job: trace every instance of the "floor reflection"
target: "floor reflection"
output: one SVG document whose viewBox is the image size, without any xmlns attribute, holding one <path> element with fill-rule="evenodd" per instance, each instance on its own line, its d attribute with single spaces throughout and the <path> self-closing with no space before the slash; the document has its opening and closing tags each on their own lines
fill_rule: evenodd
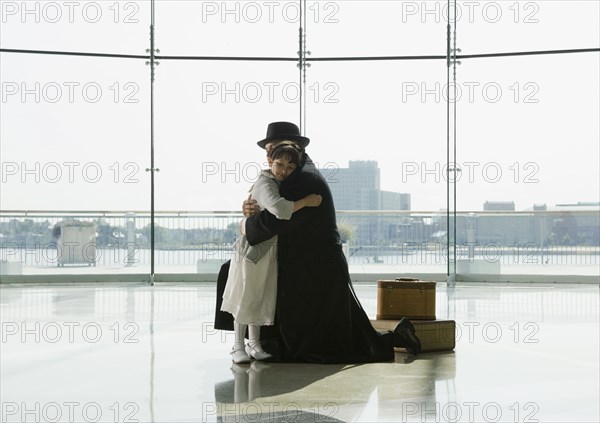
<svg viewBox="0 0 600 423">
<path fill-rule="evenodd" d="M 142 422 L 255 421 L 365 422 L 472 421 L 496 421 L 496 411 L 503 415 L 498 421 L 599 421 L 600 330 L 598 285 L 458 284 L 452 290 L 438 283 L 437 318 L 457 320 L 456 347 L 454 352 L 424 353 L 417 358 L 398 352 L 393 363 L 373 363 L 353 366 L 304 364 L 258 363 L 233 367 L 229 353 L 234 338 L 213 328 L 215 286 L 210 284 L 162 285 L 74 284 L 70 285 L 0 285 L 1 360 L 0 373 L 0 399 L 5 409 L 1 421 L 69 421 L 69 408 L 65 404 L 77 403 L 78 421 L 94 421 L 94 415 L 80 415 L 85 406 L 102 408 L 101 422 L 135 420 Z M 357 284 L 356 291 L 369 317 L 376 313 L 376 284 Z M 64 417 L 57 420 L 42 414 L 57 407 Z M 463 417 L 455 419 L 454 412 L 461 412 Z"/>
<path fill-rule="evenodd" d="M 214 384 L 217 415 L 224 421 L 235 416 L 252 422 L 267 414 L 273 419 L 277 414 L 282 418 L 292 412 L 298 414 L 293 421 L 314 421 L 316 414 L 329 421 L 355 421 L 365 416 L 377 416 L 378 420 L 394 420 L 394 408 L 404 406 L 407 411 L 418 409 L 435 409 L 440 402 L 455 401 L 454 380 L 456 369 L 456 358 L 453 352 L 426 353 L 416 358 L 403 353 L 396 353 L 395 363 L 382 363 L 355 365 L 292 364 L 253 362 L 249 364 L 230 366 L 231 379 Z"/>
<path fill-rule="evenodd" d="M 231 368 L 233 379 L 215 385 L 215 400 L 220 403 L 237 403 L 254 401 L 260 398 L 276 396 L 300 390 L 318 381 L 340 372 L 344 369 L 345 365 L 284 364 L 280 363 L 266 363 L 254 360 L 252 363 L 243 365 L 233 364 Z"/>
</svg>

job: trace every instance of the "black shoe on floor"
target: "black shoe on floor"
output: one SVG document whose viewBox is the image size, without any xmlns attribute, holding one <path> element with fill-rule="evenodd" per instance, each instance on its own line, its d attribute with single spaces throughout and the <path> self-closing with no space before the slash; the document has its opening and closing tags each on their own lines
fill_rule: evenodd
<svg viewBox="0 0 600 423">
<path fill-rule="evenodd" d="M 402 318 L 394 330 L 394 347 L 405 348 L 409 354 L 416 355 L 420 353 L 421 347 L 421 343 L 419 339 L 415 333 L 415 329 L 411 322 L 407 318 Z"/>
</svg>

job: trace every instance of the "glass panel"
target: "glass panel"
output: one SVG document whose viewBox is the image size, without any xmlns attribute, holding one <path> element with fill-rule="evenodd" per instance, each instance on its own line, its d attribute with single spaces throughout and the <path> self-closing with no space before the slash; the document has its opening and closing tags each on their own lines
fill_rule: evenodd
<svg viewBox="0 0 600 423">
<path fill-rule="evenodd" d="M 128 212 L 146 213 L 148 209 L 149 185 L 145 169 L 149 152 L 148 72 L 141 61 L 3 54 L 1 66 L 2 81 L 1 124 L 2 188 L 0 196 L 2 207 L 2 259 L 20 264 L 18 270 L 26 274 L 145 272 L 147 263 L 143 261 L 141 251 L 147 243 L 148 230 L 140 220 L 134 228 L 127 226 Z"/>
<path fill-rule="evenodd" d="M 446 2 L 375 1 L 332 1 L 330 2 L 308 2 L 307 24 L 306 28 L 308 48 L 314 57 L 377 56 L 420 55 L 446 55 Z"/>
<path fill-rule="evenodd" d="M 293 63 L 267 63 L 191 62 L 179 63 L 172 62 L 162 64 L 157 71 L 156 94 L 156 163 L 160 171 L 156 176 L 156 210 L 162 212 L 157 215 L 157 273 L 189 272 L 212 273 L 229 257 L 232 242 L 237 238 L 242 203 L 261 169 L 266 167 L 265 152 L 255 144 L 265 137 L 268 122 L 281 120 L 298 121 L 299 108 L 298 71 Z"/>
<path fill-rule="evenodd" d="M 238 56 L 297 57 L 298 45 L 299 1 L 269 2 L 241 1 L 179 1 L 169 0 L 156 2 L 157 47 L 166 55 Z"/>
<path fill-rule="evenodd" d="M 37 0 L 35 1 L 2 1 L 0 33 L 3 48 L 60 51 L 93 52 L 119 54 L 144 54 L 149 45 L 150 2 L 125 0 L 115 1 L 55 1 Z"/>
<path fill-rule="evenodd" d="M 461 67 L 459 85 L 463 94 L 458 100 L 459 113 L 458 162 L 462 169 L 458 205 L 459 210 L 477 212 L 468 218 L 479 248 L 490 247 L 489 257 L 482 257 L 482 250 L 474 256 L 482 259 L 491 271 L 504 273 L 573 274 L 598 274 L 598 257 L 587 250 L 598 248 L 599 155 L 600 130 L 598 123 L 600 92 L 598 77 L 600 67 L 596 54 L 576 54 L 553 57 L 526 57 L 506 59 L 500 63 L 494 60 L 465 61 Z M 459 236 L 461 245 L 466 242 L 467 221 L 463 221 Z M 566 80 L 564 75 L 572 73 L 576 68 L 576 77 Z"/>
<path fill-rule="evenodd" d="M 552 50 L 583 48 L 597 48 L 600 35 L 598 20 L 600 13 L 600 3 L 592 1 L 549 0 L 535 1 L 523 0 L 519 1 L 468 1 L 458 2 L 458 45 L 462 50 L 462 54 L 469 54 L 523 51 Z"/>
<path fill-rule="evenodd" d="M 446 184 L 445 180 L 446 148 L 446 106 L 440 91 L 436 96 L 434 87 L 443 87 L 446 76 L 445 61 L 435 62 L 387 62 L 317 63 L 309 69 L 307 125 L 307 135 L 311 138 L 310 155 L 319 165 L 331 188 L 338 211 L 338 222 L 348 241 L 347 251 L 351 272 L 388 273 L 419 271 L 446 272 L 444 253 L 446 239 Z"/>
</svg>

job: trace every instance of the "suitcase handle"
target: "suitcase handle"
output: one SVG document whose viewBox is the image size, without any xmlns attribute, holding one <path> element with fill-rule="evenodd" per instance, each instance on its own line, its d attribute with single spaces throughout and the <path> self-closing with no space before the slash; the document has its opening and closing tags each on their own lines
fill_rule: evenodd
<svg viewBox="0 0 600 423">
<path fill-rule="evenodd" d="M 418 278 L 400 277 L 398 278 L 396 278 L 395 281 L 408 282 L 418 282 L 419 280 Z"/>
</svg>

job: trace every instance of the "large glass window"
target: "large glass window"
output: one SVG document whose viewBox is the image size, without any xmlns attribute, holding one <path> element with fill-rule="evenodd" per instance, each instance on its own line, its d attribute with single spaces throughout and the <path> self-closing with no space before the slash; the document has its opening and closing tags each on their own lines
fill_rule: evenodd
<svg viewBox="0 0 600 423">
<path fill-rule="evenodd" d="M 146 172 L 149 154 L 149 83 L 143 62 L 100 58 L 66 57 L 14 54 L 3 54 L 1 67 L 2 79 L 1 129 L 2 189 L 0 196 L 3 210 L 8 212 L 2 219 L 3 260 L 22 262 L 24 273 L 75 272 L 83 266 L 94 267 L 97 272 L 122 273 L 125 267 L 140 264 L 138 255 L 149 234 L 149 227 L 127 228 L 128 212 L 143 213 L 149 206 L 149 181 Z M 136 271 L 148 271 L 143 267 L 136 267 Z"/>
<path fill-rule="evenodd" d="M 588 55 L 575 55 L 561 61 L 554 57 L 517 57 L 502 59 L 483 59 L 464 62 L 460 70 L 458 108 L 458 164 L 462 170 L 458 184 L 458 209 L 476 212 L 470 216 L 463 216 L 458 242 L 467 245 L 469 226 L 475 236 L 471 240 L 480 250 L 480 258 L 501 267 L 503 273 L 573 273 L 597 274 L 597 263 L 593 257 L 593 246 L 599 240 L 590 228 L 592 220 L 597 222 L 597 199 L 600 192 L 598 166 L 600 132 L 597 119 L 600 104 L 598 74 L 600 70 L 598 58 Z M 577 78 L 565 80 L 564 75 L 572 68 L 579 69 Z"/>
<path fill-rule="evenodd" d="M 238 235 L 239 215 L 230 214 L 214 215 L 213 211 L 226 211 L 241 212 L 242 203 L 261 170 L 267 168 L 265 151 L 257 146 L 257 142 L 266 136 L 267 122 L 282 120 L 297 121 L 300 90 L 297 76 L 299 72 L 293 63 L 269 63 L 241 62 L 234 66 L 229 62 L 216 61 L 184 62 L 171 61 L 161 65 L 157 72 L 156 92 L 157 106 L 155 149 L 157 156 L 157 167 L 161 170 L 156 175 L 156 210 L 175 212 L 157 218 L 157 271 L 168 273 L 178 272 L 215 271 L 231 254 L 231 245 Z"/>
<path fill-rule="evenodd" d="M 446 105 L 441 92 L 446 75 L 443 63 L 432 61 L 352 62 L 315 63 L 308 72 L 307 93 L 307 130 L 311 137 L 310 154 L 322 169 L 334 196 L 342 237 L 348 244 L 349 263 L 353 272 L 375 273 L 384 269 L 389 272 L 406 272 L 422 270 L 445 272 L 444 245 L 446 233 L 445 211 L 446 203 Z"/>
<path fill-rule="evenodd" d="M 597 57 L 586 55 L 574 55 L 559 61 L 556 57 L 523 57 L 466 61 L 460 68 L 460 77 L 457 83 L 460 96 L 457 100 L 459 123 L 459 162 L 462 166 L 459 208 L 463 210 L 481 210 L 486 201 L 514 201 L 516 210 L 531 208 L 535 204 L 558 204 L 595 201 L 599 191 L 598 157 L 599 153 L 598 139 L 599 83 L 596 77 L 600 70 Z M 577 78 L 564 79 L 564 74 L 573 68 L 577 69 Z"/>
<path fill-rule="evenodd" d="M 457 86 L 448 85 L 446 59 L 448 2 L 366 1 L 287 1 L 283 2 L 125 1 L 106 2 L 1 2 L 1 135 L 2 175 L 0 234 L 3 274 L 7 263 L 17 263 L 15 273 L 76 273 L 89 264 L 88 273 L 148 273 L 152 256 L 158 273 L 213 273 L 228 256 L 237 233 L 240 207 L 260 169 L 266 167 L 265 155 L 256 145 L 271 121 L 288 120 L 298 123 L 311 142 L 307 150 L 331 186 L 351 272 L 446 272 L 446 241 L 453 242 L 453 225 L 445 213 L 454 211 L 453 190 L 447 191 L 448 176 L 457 173 L 456 235 L 458 259 L 470 261 L 465 272 L 597 275 L 599 165 L 599 64 L 597 52 L 509 57 L 463 58 L 457 69 Z M 598 48 L 600 5 L 590 1 L 460 2 L 455 33 L 459 55 Z M 156 256 L 151 254 L 150 148 L 154 134 Z M 447 102 L 456 107 L 457 164 L 448 163 L 448 140 L 453 140 L 454 116 L 450 115 L 452 137 L 447 132 Z M 159 57 L 151 87 L 149 53 L 152 15 L 155 19 L 155 52 Z M 305 75 L 297 69 L 298 50 L 307 50 Z M 363 60 L 377 56 L 428 56 L 388 60 Z M 19 54 L 5 49 L 38 50 L 49 54 Z M 60 254 L 77 254 L 79 259 L 60 263 Z M 140 57 L 93 57 L 97 53 Z M 84 239 L 95 247 L 73 248 Z M 74 57 L 63 52 L 85 53 L 92 57 Z M 66 239 L 69 231 L 79 231 L 78 238 Z"/>
<path fill-rule="evenodd" d="M 148 29 L 150 21 L 150 2 L 122 0 L 118 1 L 59 1 L 38 0 L 34 1 L 2 1 L 0 33 L 3 48 L 36 50 L 139 55 L 143 55 L 148 44 Z"/>
<path fill-rule="evenodd" d="M 599 2 L 587 1 L 556 1 L 552 0 L 532 1 L 495 1 L 457 2 L 457 12 L 458 45 L 462 50 L 462 54 L 503 53 L 525 51 L 558 50 L 584 48 L 597 48 L 600 35 L 598 23 L 600 8 Z M 555 57 L 556 61 L 570 61 L 569 56 Z M 510 62 L 501 62 L 502 68 L 510 67 Z"/>
<path fill-rule="evenodd" d="M 309 49 L 315 58 L 326 57 L 354 57 L 359 56 L 446 55 L 446 2 L 366 1 L 318 2 L 307 2 L 306 29 Z M 433 15 L 426 12 L 430 7 L 434 11 Z"/>
<path fill-rule="evenodd" d="M 300 5 L 298 1 L 269 2 L 241 1 L 205 1 L 168 0 L 156 2 L 156 27 L 160 37 L 157 46 L 164 55 L 221 56 L 282 57 L 292 58 L 297 57 L 298 33 L 300 14 Z"/>
<path fill-rule="evenodd" d="M 409 62 L 396 62 L 316 63 L 309 70 L 307 127 L 313 140 L 310 145 L 311 153 L 316 161 L 330 167 L 347 167 L 349 161 L 360 160 L 376 161 L 381 171 L 381 190 L 410 193 L 412 210 L 439 210 L 445 207 L 445 179 L 442 175 L 446 160 L 446 107 L 442 91 L 445 84 L 445 67 L 439 62 Z M 330 183 L 336 183 L 332 169 Z"/>
</svg>

